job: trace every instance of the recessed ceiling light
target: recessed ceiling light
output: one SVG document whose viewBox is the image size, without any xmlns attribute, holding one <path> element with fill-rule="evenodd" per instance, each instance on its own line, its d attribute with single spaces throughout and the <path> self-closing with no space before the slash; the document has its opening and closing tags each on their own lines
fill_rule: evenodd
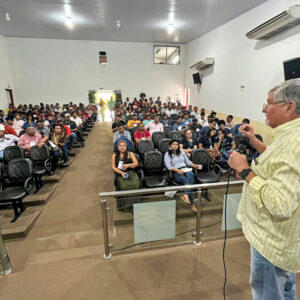
<svg viewBox="0 0 300 300">
<path fill-rule="evenodd" d="M 8 13 L 6 13 L 5 16 L 6 20 L 8 21 L 12 20 L 10 18 L 10 14 Z"/>
<path fill-rule="evenodd" d="M 73 29 L 74 28 L 74 24 L 71 17 L 66 17 L 65 21 L 65 25 L 70 29 Z"/>
<path fill-rule="evenodd" d="M 116 26 L 118 27 L 122 27 L 121 26 L 120 20 L 117 20 L 116 22 Z"/>
<path fill-rule="evenodd" d="M 167 31 L 170 36 L 174 31 L 174 24 L 170 23 L 168 25 Z"/>
</svg>

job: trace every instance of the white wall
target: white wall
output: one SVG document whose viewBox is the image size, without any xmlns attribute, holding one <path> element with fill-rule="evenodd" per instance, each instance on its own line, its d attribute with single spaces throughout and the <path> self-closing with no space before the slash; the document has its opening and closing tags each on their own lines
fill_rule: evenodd
<svg viewBox="0 0 300 300">
<path fill-rule="evenodd" d="M 265 116 L 261 113 L 262 106 L 266 99 L 268 90 L 276 84 L 284 80 L 283 61 L 300 56 L 300 25 L 282 34 L 275 36 L 268 41 L 262 41 L 250 40 L 245 37 L 245 33 L 296 3 L 298 1 L 284 0 L 270 0 L 222 26 L 206 34 L 187 44 L 186 51 L 186 71 L 185 86 L 191 89 L 191 104 L 222 112 L 247 117 L 254 120 L 263 121 Z M 196 71 L 190 70 L 189 66 L 206 57 L 215 57 L 215 66 L 205 71 L 201 88 L 193 84 L 192 75 Z M 247 85 L 243 91 L 240 87 L 241 83 Z"/>
<path fill-rule="evenodd" d="M 114 90 L 121 89 L 123 96 L 136 97 L 143 90 L 149 96 L 155 97 L 160 96 L 164 99 L 168 96 L 174 97 L 177 92 L 182 97 L 184 92 L 185 56 L 184 46 L 181 47 L 181 64 L 176 66 L 172 65 L 153 65 L 153 45 L 146 43 L 134 43 L 66 40 L 19 38 L 7 38 L 10 59 L 18 103 L 29 103 L 36 104 L 42 102 L 52 103 L 72 101 L 76 103 L 80 101 L 86 103 L 88 102 L 88 90 L 101 88 Z M 98 59 L 98 51 L 107 51 L 108 62 L 101 75 Z"/>
<path fill-rule="evenodd" d="M 12 88 L 13 90 L 13 81 L 10 66 L 8 55 L 6 39 L 2 36 L 0 34 L 0 109 L 6 109 L 7 107 L 7 101 L 5 88 Z"/>
</svg>

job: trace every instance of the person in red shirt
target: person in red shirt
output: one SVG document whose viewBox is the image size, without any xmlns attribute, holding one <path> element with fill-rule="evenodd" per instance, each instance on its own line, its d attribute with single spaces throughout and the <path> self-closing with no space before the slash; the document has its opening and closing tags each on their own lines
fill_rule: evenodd
<svg viewBox="0 0 300 300">
<path fill-rule="evenodd" d="M 134 134 L 134 139 L 136 142 L 137 145 L 141 140 L 150 140 L 151 142 L 151 136 L 149 131 L 145 130 L 145 127 L 143 123 L 141 123 L 138 125 L 138 129 Z"/>
<path fill-rule="evenodd" d="M 64 125 L 64 124 L 62 120 L 63 119 L 59 119 L 58 121 L 57 119 L 57 124 L 61 124 L 59 125 L 64 126 L 66 132 L 66 136 L 69 137 L 71 136 L 71 131 L 69 127 L 70 126 Z"/>
<path fill-rule="evenodd" d="M 12 126 L 13 126 L 14 122 L 14 117 L 10 115 L 8 116 L 7 116 L 6 120 L 7 124 L 3 123 L 3 124 L 5 127 L 5 134 L 11 134 L 17 136 L 18 136 L 16 131 L 14 130 Z"/>
</svg>

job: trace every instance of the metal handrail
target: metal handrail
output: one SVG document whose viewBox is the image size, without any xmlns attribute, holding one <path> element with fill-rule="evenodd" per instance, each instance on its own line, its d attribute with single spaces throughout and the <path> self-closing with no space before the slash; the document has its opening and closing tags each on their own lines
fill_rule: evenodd
<svg viewBox="0 0 300 300">
<path fill-rule="evenodd" d="M 205 189 L 222 188 L 227 186 L 228 182 L 215 182 L 217 183 L 198 184 L 190 185 L 172 186 L 160 188 L 154 188 L 144 189 L 125 191 L 103 192 L 98 195 L 101 197 L 102 219 L 102 224 L 104 236 L 104 259 L 110 259 L 112 256 L 109 245 L 108 222 L 107 210 L 109 209 L 107 206 L 107 200 L 103 197 L 123 196 L 148 194 L 159 194 L 170 191 L 180 191 L 189 189 L 192 190 L 197 190 L 198 195 L 198 199 L 196 219 L 196 233 L 194 243 L 197 247 L 201 245 L 200 234 L 201 223 L 202 217 L 201 218 L 202 210 L 202 191 Z M 229 186 L 240 186 L 245 182 L 242 180 L 237 180 L 232 182 L 229 182 Z"/>
<path fill-rule="evenodd" d="M 100 198 L 101 197 L 123 196 L 135 195 L 150 194 L 156 194 L 164 192 L 173 191 L 180 191 L 190 189 L 192 190 L 201 189 L 222 188 L 227 186 L 227 182 L 217 182 L 215 183 L 198 184 L 188 185 L 172 186 L 157 188 L 140 189 L 136 190 L 123 191 L 103 192 L 99 193 Z M 242 180 L 237 180 L 235 181 L 229 182 L 229 186 L 238 186 L 244 183 L 244 181 Z"/>
</svg>

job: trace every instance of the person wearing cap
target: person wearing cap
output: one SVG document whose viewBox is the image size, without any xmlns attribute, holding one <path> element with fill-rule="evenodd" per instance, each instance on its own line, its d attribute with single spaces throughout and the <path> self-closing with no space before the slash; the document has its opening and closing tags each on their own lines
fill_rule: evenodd
<svg viewBox="0 0 300 300">
<path fill-rule="evenodd" d="M 20 139 L 16 136 L 11 134 L 5 134 L 5 128 L 1 123 L 0 125 L 0 158 L 2 161 L 3 157 L 4 151 L 6 147 L 11 146 L 15 146 L 15 145 L 19 140 Z"/>
<path fill-rule="evenodd" d="M 30 126 L 26 128 L 26 133 L 22 135 L 19 139 L 18 145 L 22 147 L 27 151 L 30 151 L 31 147 L 37 145 L 40 147 L 44 146 L 43 145 L 42 141 L 43 139 L 40 133 L 39 133 L 35 131 L 35 127 L 31 126 Z"/>
<path fill-rule="evenodd" d="M 13 129 L 16 131 L 17 135 L 19 135 L 19 133 L 23 130 L 24 122 L 21 117 L 21 114 L 20 113 L 16 113 L 14 117 Z"/>
<path fill-rule="evenodd" d="M 137 119 L 137 115 L 135 113 L 132 117 L 132 119 L 128 121 L 127 126 L 129 129 L 133 129 L 133 127 L 139 126 L 137 125 L 141 123 L 141 121 Z"/>
<path fill-rule="evenodd" d="M 13 126 L 14 122 L 14 117 L 12 115 L 8 115 L 6 119 L 6 125 L 3 121 L 2 124 L 4 125 L 5 129 L 5 134 L 11 134 L 17 136 L 17 132 L 14 130 L 12 126 Z"/>
</svg>

